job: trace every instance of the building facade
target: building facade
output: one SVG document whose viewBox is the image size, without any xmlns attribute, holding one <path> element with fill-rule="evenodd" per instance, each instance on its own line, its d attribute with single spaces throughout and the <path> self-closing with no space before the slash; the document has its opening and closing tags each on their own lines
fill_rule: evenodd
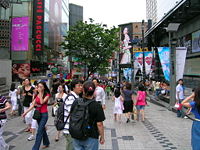
<svg viewBox="0 0 200 150">
<path fill-rule="evenodd" d="M 146 0 L 146 14 L 147 20 L 152 20 L 153 23 L 156 23 L 158 18 L 157 17 L 157 0 Z"/>
<path fill-rule="evenodd" d="M 10 3 L 10 7 L 6 9 L 4 7 L 0 7 L 0 20 L 7 21 L 9 25 L 8 24 L 6 28 L 4 23 L 4 28 L 8 30 L 9 41 L 7 41 L 8 45 L 0 45 L 0 49 L 2 53 L 0 60 L 5 60 L 5 59 L 12 62 L 11 67 L 7 75 L 0 75 L 0 76 L 8 78 L 9 82 L 11 82 L 10 73 L 11 72 L 13 81 L 18 81 L 22 79 L 27 77 L 45 75 L 49 65 L 58 62 L 56 61 L 62 57 L 62 50 L 59 45 L 62 41 L 62 36 L 66 35 L 67 31 L 69 28 L 69 0 L 44 0 L 40 1 L 24 0 L 17 3 Z M 3 34 L 4 39 L 7 38 L 7 34 Z M 3 66 L 3 64 L 1 61 L 0 65 Z M 2 39 L 2 35 L 1 33 L 0 39 Z"/>
<path fill-rule="evenodd" d="M 70 12 L 69 18 L 70 22 L 69 20 L 70 26 L 70 27 L 75 25 L 78 21 L 83 21 L 83 7 L 79 5 L 73 4 L 69 4 L 69 8 Z"/>
<path fill-rule="evenodd" d="M 199 44 L 200 30 L 200 2 L 197 0 L 183 0 L 171 9 L 169 13 L 150 29 L 145 33 L 145 37 L 151 39 L 151 46 L 155 48 L 155 53 L 157 57 L 155 57 L 156 61 L 156 68 L 155 72 L 156 76 L 156 80 L 160 80 L 160 79 L 164 80 L 162 68 L 158 55 L 157 47 L 169 47 L 169 33 L 167 32 L 166 31 L 165 27 L 167 27 L 169 23 L 179 23 L 180 25 L 177 32 L 172 33 L 171 38 L 172 39 L 177 42 L 176 43 L 176 47 L 185 47 L 187 48 L 187 52 L 185 61 L 183 77 L 184 81 L 186 87 L 195 88 L 193 87 L 198 87 L 200 83 L 200 66 L 198 65 L 200 60 L 200 48 Z"/>
<path fill-rule="evenodd" d="M 183 0 L 146 0 L 146 14 L 147 20 L 151 19 L 153 23 L 154 24 L 162 19 L 171 9 L 181 1 Z"/>
</svg>

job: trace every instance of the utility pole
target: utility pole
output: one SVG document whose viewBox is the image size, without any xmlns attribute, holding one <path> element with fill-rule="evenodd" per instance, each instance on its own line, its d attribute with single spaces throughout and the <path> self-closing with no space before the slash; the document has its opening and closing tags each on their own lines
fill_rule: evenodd
<svg viewBox="0 0 200 150">
<path fill-rule="evenodd" d="M 143 59 L 143 72 L 142 70 L 143 74 L 142 72 L 143 78 L 143 83 L 145 83 L 146 72 L 145 69 L 145 59 L 144 46 L 144 20 L 142 20 L 142 45 Z"/>
</svg>

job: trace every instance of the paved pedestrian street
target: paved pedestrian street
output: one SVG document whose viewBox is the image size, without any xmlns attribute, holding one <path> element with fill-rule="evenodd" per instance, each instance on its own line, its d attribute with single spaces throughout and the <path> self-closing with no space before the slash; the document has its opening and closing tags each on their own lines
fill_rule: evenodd
<svg viewBox="0 0 200 150">
<path fill-rule="evenodd" d="M 105 128 L 105 144 L 100 146 L 100 150 L 191 150 L 190 141 L 190 133 L 192 122 L 188 119 L 177 118 L 175 113 L 168 111 L 165 107 L 158 106 L 149 102 L 149 106 L 146 107 L 146 119 L 144 123 L 143 122 L 131 121 L 130 123 L 126 123 L 126 120 L 123 115 L 121 123 L 113 121 L 113 114 L 112 114 L 114 102 L 107 100 L 106 117 L 106 121 L 104 122 Z M 27 139 L 30 134 L 23 131 L 26 126 L 22 121 L 22 117 L 18 117 L 11 119 L 9 119 L 4 133 L 4 137 L 12 150 L 31 150 L 34 141 L 27 141 Z M 63 135 L 58 142 L 54 142 L 55 133 L 56 131 L 53 125 L 53 118 L 49 115 L 49 119 L 47 127 L 48 129 L 48 133 L 51 142 L 50 146 L 47 150 L 65 150 L 65 140 Z"/>
</svg>

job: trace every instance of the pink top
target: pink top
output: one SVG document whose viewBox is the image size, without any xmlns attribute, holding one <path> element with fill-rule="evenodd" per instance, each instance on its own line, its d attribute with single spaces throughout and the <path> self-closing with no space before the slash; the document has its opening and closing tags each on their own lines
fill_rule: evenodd
<svg viewBox="0 0 200 150">
<path fill-rule="evenodd" d="M 146 105 L 146 92 L 144 91 L 138 91 L 137 96 L 137 100 L 136 105 Z"/>
<path fill-rule="evenodd" d="M 48 111 L 47 107 L 48 105 L 47 106 L 48 102 L 48 100 L 46 103 L 42 104 L 40 102 L 40 98 L 38 96 L 34 99 L 36 99 L 36 107 L 37 105 L 36 109 L 41 113 L 47 113 Z M 49 96 L 50 96 L 50 94 L 48 94 L 44 97 Z"/>
</svg>

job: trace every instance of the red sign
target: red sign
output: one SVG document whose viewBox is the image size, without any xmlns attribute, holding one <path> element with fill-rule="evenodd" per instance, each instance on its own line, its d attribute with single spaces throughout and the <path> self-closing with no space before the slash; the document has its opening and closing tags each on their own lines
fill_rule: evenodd
<svg viewBox="0 0 200 150">
<path fill-rule="evenodd" d="M 40 55 L 43 54 L 44 38 L 44 0 L 34 0 L 33 9 L 34 13 L 33 11 L 33 40 L 34 38 L 33 42 L 34 50 L 36 55 Z"/>
</svg>

